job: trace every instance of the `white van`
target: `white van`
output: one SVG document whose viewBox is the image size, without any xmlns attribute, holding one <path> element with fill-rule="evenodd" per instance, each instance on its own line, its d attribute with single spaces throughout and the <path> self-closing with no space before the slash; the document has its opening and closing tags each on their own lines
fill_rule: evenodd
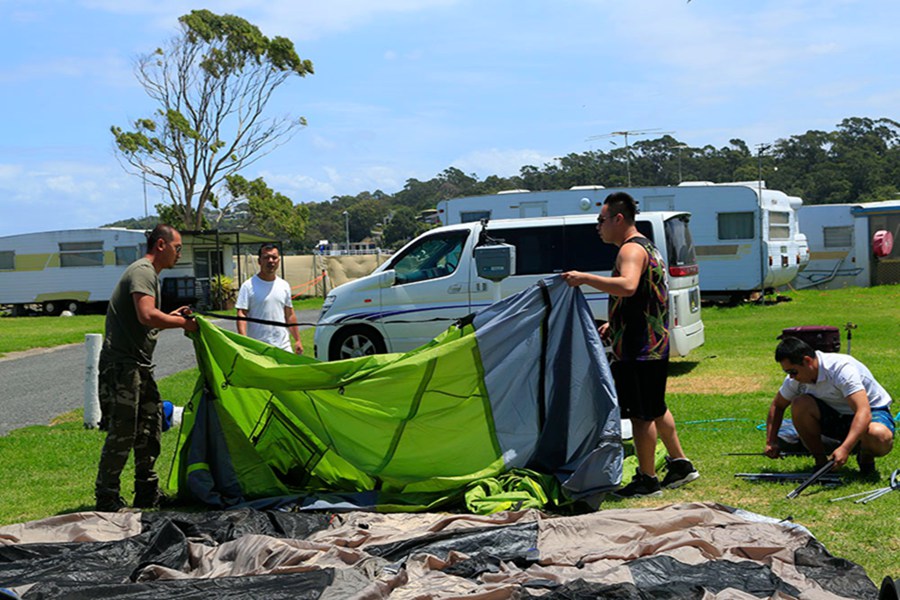
<svg viewBox="0 0 900 600">
<path fill-rule="evenodd" d="M 334 360 L 387 352 L 406 352 L 430 341 L 457 320 L 490 305 L 497 296 L 494 285 L 500 285 L 499 297 L 506 297 L 526 288 L 542 278 L 571 269 L 609 275 L 618 251 L 615 246 L 603 243 L 598 234 L 596 214 L 474 222 L 435 228 L 414 239 L 370 275 L 339 286 L 327 295 L 315 332 L 315 354 L 321 360 Z M 704 327 L 701 319 L 698 269 L 689 227 L 689 212 L 639 212 L 636 222 L 639 231 L 656 243 L 669 269 L 670 348 L 673 355 L 683 356 L 704 343 Z M 501 242 L 515 246 L 515 274 L 497 284 L 476 274 L 474 247 Z M 607 319 L 608 295 L 586 286 L 581 287 L 597 322 Z"/>
</svg>

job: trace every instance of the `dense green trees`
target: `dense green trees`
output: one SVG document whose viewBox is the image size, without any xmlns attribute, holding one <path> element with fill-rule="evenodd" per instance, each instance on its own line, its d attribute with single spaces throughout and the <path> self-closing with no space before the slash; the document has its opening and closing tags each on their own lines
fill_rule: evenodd
<svg viewBox="0 0 900 600">
<path fill-rule="evenodd" d="M 776 141 L 763 147 L 750 148 L 742 139 L 732 139 L 724 147 L 691 147 L 666 134 L 656 139 L 637 141 L 628 148 L 616 147 L 609 152 L 593 151 L 569 154 L 546 164 L 522 166 L 518 176 L 505 178 L 491 175 L 482 180 L 453 167 L 448 168 L 430 180 L 409 179 L 401 190 L 390 195 L 380 190 L 304 203 L 309 220 L 303 236 L 290 235 L 293 250 L 310 251 L 321 239 L 344 243 L 348 222 L 351 242 L 373 237 L 384 249 L 395 249 L 428 227 L 418 217 L 423 211 L 435 208 L 440 200 L 471 195 L 490 194 L 507 189 L 549 190 L 582 185 L 625 186 L 627 179 L 626 151 L 630 152 L 631 181 L 633 186 L 676 185 L 681 181 L 755 181 L 761 177 L 770 189 L 778 189 L 799 197 L 807 204 L 874 201 L 900 198 L 900 125 L 891 119 L 846 118 L 831 132 L 813 130 Z M 249 226 L 249 213 L 246 221 L 230 221 L 229 227 Z"/>
</svg>

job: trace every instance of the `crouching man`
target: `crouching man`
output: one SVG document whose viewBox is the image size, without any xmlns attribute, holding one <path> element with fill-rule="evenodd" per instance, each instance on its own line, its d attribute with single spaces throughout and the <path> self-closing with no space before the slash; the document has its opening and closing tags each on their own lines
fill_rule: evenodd
<svg viewBox="0 0 900 600">
<path fill-rule="evenodd" d="M 787 376 L 770 406 L 767 418 L 766 456 L 779 458 L 778 432 L 786 409 L 790 406 L 793 423 L 803 444 L 812 455 L 818 469 L 828 461 L 827 452 L 822 439 L 823 435 L 841 442 L 831 455 L 836 470 L 847 463 L 850 454 L 859 446 L 857 458 L 861 474 L 870 474 L 875 472 L 875 457 L 886 456 L 892 450 L 895 427 L 891 412 L 891 397 L 875 379 L 867 367 L 849 355 L 817 351 L 798 338 L 785 337 L 776 348 L 775 358 Z"/>
</svg>

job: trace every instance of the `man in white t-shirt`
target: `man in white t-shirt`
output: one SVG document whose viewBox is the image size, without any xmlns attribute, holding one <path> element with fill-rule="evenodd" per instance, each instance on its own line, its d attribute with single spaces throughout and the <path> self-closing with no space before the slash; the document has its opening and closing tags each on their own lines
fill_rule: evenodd
<svg viewBox="0 0 900 600">
<path fill-rule="evenodd" d="M 237 315 L 241 317 L 287 323 L 291 327 L 287 327 L 237 320 L 237 329 L 239 333 L 281 348 L 289 352 L 303 354 L 303 348 L 292 303 L 291 289 L 288 283 L 276 274 L 280 264 L 280 257 L 278 249 L 274 244 L 264 244 L 259 249 L 258 260 L 261 271 L 241 284 L 236 303 Z"/>
<path fill-rule="evenodd" d="M 817 468 L 827 463 L 826 450 L 821 435 L 842 441 L 830 456 L 834 461 L 834 469 L 841 468 L 859 443 L 858 460 L 861 473 L 867 474 L 875 472 L 874 459 L 889 453 L 892 449 L 895 427 L 891 411 L 891 396 L 875 379 L 867 367 L 850 355 L 817 351 L 798 338 L 785 337 L 776 348 L 775 358 L 786 374 L 786 378 L 771 404 L 767 419 L 767 434 L 766 455 L 776 459 L 780 454 L 777 435 L 786 409 L 790 405 L 793 423 L 804 445 L 815 458 Z"/>
</svg>

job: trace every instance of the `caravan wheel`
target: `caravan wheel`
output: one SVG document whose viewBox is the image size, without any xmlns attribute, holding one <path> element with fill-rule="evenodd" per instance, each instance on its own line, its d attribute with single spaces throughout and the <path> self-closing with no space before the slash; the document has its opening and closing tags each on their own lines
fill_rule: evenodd
<svg viewBox="0 0 900 600">
<path fill-rule="evenodd" d="M 62 303 L 64 304 L 66 310 L 73 314 L 78 314 L 81 307 L 80 303 L 76 301 L 66 301 Z"/>
<path fill-rule="evenodd" d="M 363 326 L 351 326 L 340 329 L 331 341 L 329 352 L 329 360 L 339 360 L 377 354 L 386 353 L 386 347 L 383 339 L 379 333 L 371 327 Z"/>
<path fill-rule="evenodd" d="M 62 309 L 62 304 L 58 301 L 48 301 L 43 303 L 43 311 L 45 315 L 50 316 L 55 316 L 61 313 Z"/>
</svg>

